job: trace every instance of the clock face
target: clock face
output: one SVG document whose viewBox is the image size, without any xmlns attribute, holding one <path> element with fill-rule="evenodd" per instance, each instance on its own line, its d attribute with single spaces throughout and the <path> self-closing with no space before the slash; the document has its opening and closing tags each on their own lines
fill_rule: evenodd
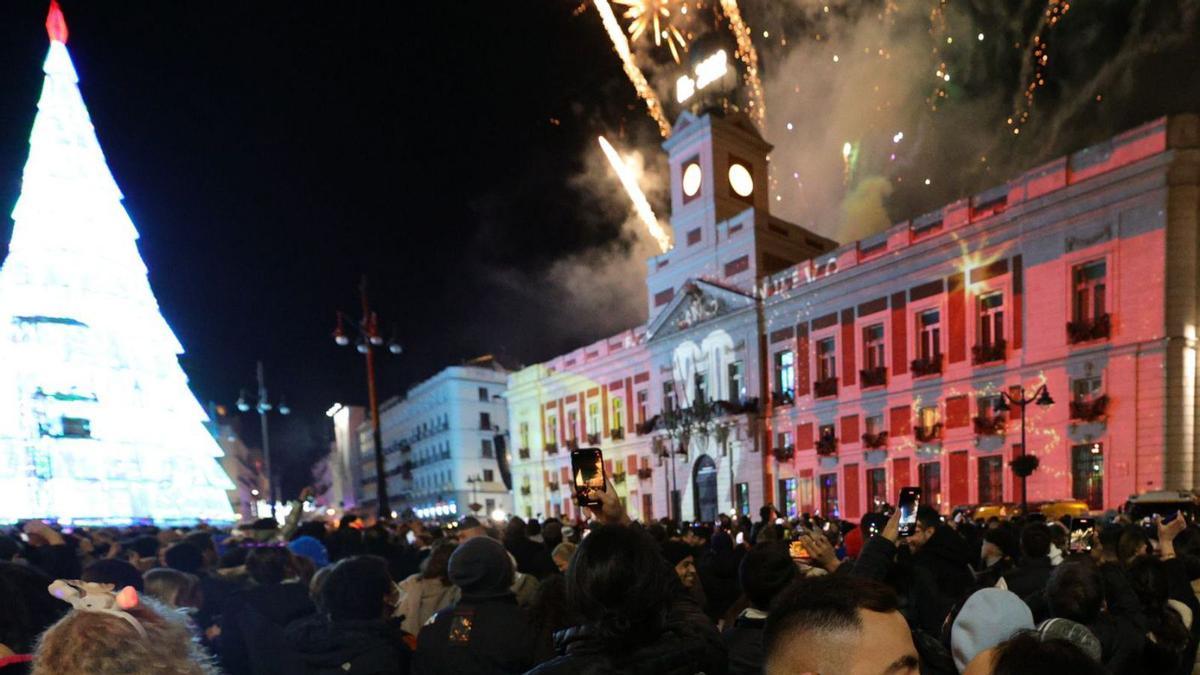
<svg viewBox="0 0 1200 675">
<path fill-rule="evenodd" d="M 684 170 L 682 180 L 682 187 L 684 195 L 688 197 L 693 197 L 699 192 L 702 181 L 702 170 L 698 163 L 693 162 L 687 165 Z"/>
<path fill-rule="evenodd" d="M 728 177 L 730 185 L 733 190 L 738 196 L 745 197 L 750 196 L 754 188 L 753 178 L 748 168 L 740 163 L 732 163 L 729 169 Z"/>
</svg>

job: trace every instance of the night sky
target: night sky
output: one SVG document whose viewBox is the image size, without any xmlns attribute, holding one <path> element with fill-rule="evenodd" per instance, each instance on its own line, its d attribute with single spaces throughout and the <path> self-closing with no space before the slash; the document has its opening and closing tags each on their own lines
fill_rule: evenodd
<svg viewBox="0 0 1200 675">
<path fill-rule="evenodd" d="M 330 339 L 337 308 L 358 316 L 357 279 L 367 273 L 383 329 L 395 327 L 405 355 L 381 357 L 381 395 L 395 395 L 446 366 L 489 352 L 511 365 L 536 362 L 628 326 L 630 317 L 548 288 L 549 270 L 580 259 L 573 282 L 607 269 L 590 296 L 599 304 L 614 276 L 637 279 L 641 252 L 623 224 L 629 208 L 619 185 L 595 159 L 595 136 L 603 133 L 624 149 L 638 149 L 647 163 L 644 183 L 660 217 L 667 216 L 658 135 L 624 75 L 590 3 L 574 0 L 387 2 L 243 2 L 203 0 L 61 1 L 70 32 L 68 44 L 98 136 L 136 227 L 156 298 L 187 351 L 181 360 L 199 400 L 230 404 L 253 383 L 255 359 L 264 359 L 272 394 L 284 393 L 297 414 L 275 425 L 274 457 L 286 457 L 289 492 L 298 488 L 329 432 L 323 413 L 333 402 L 365 402 L 363 359 Z M 852 227 L 897 221 L 1001 182 L 1019 170 L 1166 113 L 1200 110 L 1200 54 L 1196 0 L 1118 0 L 1077 5 L 1058 27 L 1040 29 L 1046 2 L 975 0 L 947 3 L 941 29 L 925 5 L 902 3 L 890 18 L 880 2 L 742 1 L 762 58 L 768 99 L 768 139 L 776 143 L 773 211 L 839 240 L 863 235 Z M 4 256 L 43 73 L 47 0 L 4 0 L 0 12 L 0 258 Z M 1050 42 L 1046 77 L 1019 138 L 1006 125 L 1030 76 L 1030 39 L 1040 31 Z M 643 45 L 638 49 L 653 81 L 665 91 L 679 70 Z M 843 166 L 843 140 L 862 150 L 852 171 Z M 247 424 L 247 441 L 257 443 L 256 424 Z"/>
</svg>

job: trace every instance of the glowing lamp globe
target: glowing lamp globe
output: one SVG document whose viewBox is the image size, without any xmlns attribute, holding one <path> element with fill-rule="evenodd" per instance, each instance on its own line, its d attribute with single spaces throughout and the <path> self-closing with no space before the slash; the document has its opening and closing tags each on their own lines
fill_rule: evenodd
<svg viewBox="0 0 1200 675">
<path fill-rule="evenodd" d="M 698 163 L 692 162 L 685 167 L 682 179 L 682 187 L 684 195 L 688 197 L 693 197 L 699 192 L 702 182 L 702 170 Z"/>
<path fill-rule="evenodd" d="M 754 183 L 752 175 L 748 168 L 742 164 L 738 163 L 734 163 L 729 167 L 728 177 L 730 186 L 737 196 L 746 197 L 751 195 L 754 189 Z"/>
<path fill-rule="evenodd" d="M 388 344 L 388 348 L 389 352 L 395 355 L 400 355 L 403 351 L 403 346 L 397 342 L 393 341 Z"/>
</svg>

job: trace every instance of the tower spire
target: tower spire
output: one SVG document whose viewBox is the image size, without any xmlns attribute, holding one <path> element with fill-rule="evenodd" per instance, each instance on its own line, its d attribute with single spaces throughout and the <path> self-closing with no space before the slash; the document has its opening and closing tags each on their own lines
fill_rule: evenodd
<svg viewBox="0 0 1200 675">
<path fill-rule="evenodd" d="M 51 42 L 67 43 L 68 31 L 63 14 L 57 0 L 51 0 L 46 21 L 46 26 Z"/>
</svg>

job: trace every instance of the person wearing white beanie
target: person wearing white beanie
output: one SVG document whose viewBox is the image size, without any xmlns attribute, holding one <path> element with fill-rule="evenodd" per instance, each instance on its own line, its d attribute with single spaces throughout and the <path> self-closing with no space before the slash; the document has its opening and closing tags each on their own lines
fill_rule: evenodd
<svg viewBox="0 0 1200 675">
<path fill-rule="evenodd" d="M 973 593 L 967 600 L 952 624 L 951 633 L 951 652 L 960 674 L 965 672 L 969 664 L 975 659 L 1021 631 L 1035 629 L 1032 612 L 1022 599 L 1012 592 L 996 588 L 984 588 Z"/>
</svg>

